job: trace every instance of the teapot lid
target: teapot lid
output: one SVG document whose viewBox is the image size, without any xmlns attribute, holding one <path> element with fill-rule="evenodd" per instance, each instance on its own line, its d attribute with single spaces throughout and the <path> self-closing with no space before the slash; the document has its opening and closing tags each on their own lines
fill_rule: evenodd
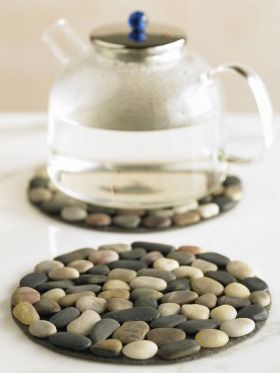
<svg viewBox="0 0 280 373">
<path fill-rule="evenodd" d="M 141 11 L 135 11 L 129 16 L 128 21 L 129 28 L 124 25 L 116 24 L 114 25 L 101 27 L 95 30 L 91 33 L 90 38 L 94 45 L 100 47 L 113 49 L 117 51 L 123 50 L 127 52 L 132 51 L 137 51 L 152 54 L 171 49 L 184 45 L 186 41 L 186 37 L 183 31 L 179 29 L 165 25 L 157 24 L 148 27 L 148 20 L 146 14 Z"/>
</svg>

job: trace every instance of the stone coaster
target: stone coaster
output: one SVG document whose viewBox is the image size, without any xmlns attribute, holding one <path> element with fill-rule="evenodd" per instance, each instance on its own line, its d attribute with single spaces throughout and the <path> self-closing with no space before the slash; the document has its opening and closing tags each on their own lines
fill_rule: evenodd
<svg viewBox="0 0 280 373">
<path fill-rule="evenodd" d="M 35 342 L 53 351 L 78 358 L 101 362 L 127 364 L 163 364 L 187 361 L 210 355 L 221 351 L 254 335 L 263 325 L 268 316 L 271 300 L 267 284 L 261 279 L 255 276 L 254 270 L 246 263 L 236 260 L 232 261 L 226 256 L 212 252 L 205 252 L 199 247 L 186 245 L 176 248 L 170 245 L 148 242 L 134 242 L 130 244 L 113 244 L 100 246 L 97 250 L 90 248 L 82 248 L 38 263 L 33 270 L 22 278 L 11 299 L 11 306 L 13 318 L 27 336 Z"/>
<path fill-rule="evenodd" d="M 211 194 L 197 201 L 192 201 L 185 205 L 181 206 L 152 210 L 127 210 L 104 207 L 84 203 L 74 199 L 59 191 L 52 185 L 47 175 L 45 168 L 40 168 L 30 182 L 28 189 L 28 197 L 30 202 L 42 212 L 53 218 L 63 222 L 72 224 L 80 227 L 104 231 L 139 232 L 160 231 L 173 228 L 185 227 L 204 222 L 215 217 L 219 216 L 235 207 L 242 196 L 242 187 L 240 179 L 235 176 L 229 176 L 225 179 L 224 183 Z"/>
</svg>

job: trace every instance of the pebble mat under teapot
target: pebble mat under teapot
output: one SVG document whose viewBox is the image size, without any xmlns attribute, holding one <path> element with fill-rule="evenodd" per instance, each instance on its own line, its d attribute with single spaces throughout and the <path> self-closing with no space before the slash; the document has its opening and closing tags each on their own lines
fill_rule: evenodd
<svg viewBox="0 0 280 373">
<path fill-rule="evenodd" d="M 59 191 L 52 185 L 47 175 L 46 170 L 41 168 L 31 180 L 28 187 L 28 197 L 30 202 L 43 213 L 54 219 L 81 227 L 91 229 L 109 231 L 136 232 L 158 231 L 173 228 L 182 228 L 207 221 L 215 217 L 219 216 L 235 207 L 242 196 L 242 187 L 240 179 L 235 176 L 229 175 L 216 191 L 209 195 L 199 200 L 195 200 L 185 205 L 163 209 L 151 210 L 134 210 L 116 209 L 88 204 L 73 199 Z"/>
<path fill-rule="evenodd" d="M 261 279 L 255 276 L 255 272 L 250 265 L 214 252 L 204 252 L 201 248 L 194 246 L 183 246 L 176 248 L 170 245 L 148 242 L 134 242 L 130 244 L 119 244 L 101 245 L 98 249 L 84 248 L 58 256 L 51 260 L 46 260 L 37 264 L 31 273 L 24 276 L 12 296 L 11 306 L 14 319 L 26 335 L 35 342 L 49 349 L 67 355 L 93 361 L 126 364 L 164 364 L 191 360 L 217 353 L 254 335 L 263 325 L 268 316 L 271 301 L 267 284 Z"/>
</svg>

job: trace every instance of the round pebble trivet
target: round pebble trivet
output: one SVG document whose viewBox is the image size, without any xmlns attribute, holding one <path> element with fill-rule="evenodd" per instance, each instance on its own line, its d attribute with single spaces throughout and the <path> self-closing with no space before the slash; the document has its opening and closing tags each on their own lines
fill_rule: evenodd
<svg viewBox="0 0 280 373">
<path fill-rule="evenodd" d="M 199 200 L 191 201 L 183 206 L 171 207 L 162 209 L 140 210 L 128 210 L 111 208 L 87 204 L 69 197 L 56 189 L 50 181 L 45 168 L 39 168 L 34 176 L 29 183 L 28 192 L 28 197 L 30 202 L 43 213 L 55 219 L 84 228 L 107 231 L 138 232 L 158 231 L 175 228 L 185 227 L 204 222 L 219 216 L 236 206 L 242 196 L 242 187 L 240 179 L 235 176 L 227 176 L 223 184 L 218 187 L 213 193 Z"/>
<path fill-rule="evenodd" d="M 13 318 L 27 336 L 35 342 L 59 353 L 93 361 L 126 364 L 162 364 L 185 361 L 200 358 L 221 351 L 254 335 L 263 325 L 268 316 L 271 300 L 266 282 L 256 276 L 252 267 L 244 262 L 230 259 L 218 253 L 206 252 L 195 246 L 181 246 L 177 249 L 171 245 L 148 242 L 134 242 L 130 244 L 113 244 L 99 246 L 97 250 L 92 248 L 84 248 L 60 255 L 51 260 L 45 260 L 37 264 L 32 272 L 25 275 L 20 281 L 11 298 L 11 306 Z"/>
</svg>

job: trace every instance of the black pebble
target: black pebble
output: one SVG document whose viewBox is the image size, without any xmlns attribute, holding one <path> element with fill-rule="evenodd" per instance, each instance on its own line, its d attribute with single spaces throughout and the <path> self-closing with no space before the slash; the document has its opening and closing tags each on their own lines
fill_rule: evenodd
<svg viewBox="0 0 280 373">
<path fill-rule="evenodd" d="M 210 262 L 215 264 L 220 267 L 224 267 L 229 263 L 230 259 L 227 257 L 223 255 L 213 252 L 209 252 L 205 253 L 199 254 L 196 256 L 200 259 L 202 259 Z"/>
<path fill-rule="evenodd" d="M 135 260 L 141 258 L 146 252 L 145 250 L 140 248 L 136 248 L 126 252 L 120 253 L 120 258 L 123 259 Z"/>
<path fill-rule="evenodd" d="M 165 255 L 171 253 L 169 252 L 175 251 L 175 247 L 173 246 L 164 244 L 149 242 L 148 242 L 137 241 L 132 243 L 132 248 L 142 248 L 146 250 L 147 251 L 158 251 Z"/>
<path fill-rule="evenodd" d="M 152 321 L 150 324 L 150 327 L 153 328 L 173 328 L 177 326 L 179 324 L 186 320 L 186 317 L 182 315 L 176 314 L 177 315 L 164 316 Z"/>
<path fill-rule="evenodd" d="M 140 276 L 147 276 L 159 278 L 164 280 L 168 283 L 175 280 L 176 279 L 176 275 L 172 272 L 164 270 L 161 270 L 153 268 L 146 268 L 138 270 L 137 275 Z"/>
<path fill-rule="evenodd" d="M 231 283 L 237 281 L 231 274 L 226 271 L 222 271 L 222 270 L 220 271 L 209 271 L 205 273 L 205 276 L 213 279 L 219 282 L 224 286 L 226 286 Z"/>
<path fill-rule="evenodd" d="M 63 280 L 59 281 L 52 281 L 43 283 L 37 286 L 36 289 L 37 290 L 40 292 L 44 292 L 52 289 L 57 288 L 65 289 L 75 285 L 73 281 L 71 280 Z"/>
<path fill-rule="evenodd" d="M 132 321 L 144 321 L 148 322 L 155 319 L 159 317 L 159 311 L 153 308 L 149 307 L 133 307 L 135 308 L 126 309 L 118 311 L 114 311 L 106 313 L 103 317 L 104 318 L 111 318 L 119 322 Z"/>
<path fill-rule="evenodd" d="M 262 306 L 258 304 L 254 304 L 243 308 L 238 312 L 237 317 L 238 318 L 249 318 L 256 322 L 266 320 L 268 316 L 268 313 L 266 309 Z"/>
<path fill-rule="evenodd" d="M 77 308 L 73 307 L 68 307 L 58 312 L 49 319 L 49 321 L 55 325 L 58 329 L 62 329 L 66 327 L 70 322 L 74 320 L 80 315 L 80 311 Z"/>
<path fill-rule="evenodd" d="M 84 336 L 72 333 L 66 332 L 59 332 L 49 337 L 49 341 L 53 344 L 67 349 L 78 351 L 83 351 L 87 349 L 91 346 L 92 343 L 90 339 Z"/>
<path fill-rule="evenodd" d="M 222 195 L 223 196 L 217 196 L 213 198 L 213 202 L 217 204 L 219 207 L 221 212 L 222 211 L 227 211 L 234 207 L 237 203 L 237 202 L 226 196 Z"/>
<path fill-rule="evenodd" d="M 43 283 L 47 282 L 48 278 L 48 276 L 43 272 L 35 272 L 25 275 L 20 281 L 20 287 L 27 287 L 34 288 Z"/>
<path fill-rule="evenodd" d="M 214 329 L 218 328 L 220 324 L 219 322 L 214 320 L 209 319 L 207 320 L 188 320 L 181 323 L 177 325 L 177 329 L 178 328 L 184 331 L 187 335 L 188 336 L 192 336 L 196 334 L 200 331 L 204 329 Z"/>
<path fill-rule="evenodd" d="M 121 259 L 123 260 L 119 260 L 108 263 L 109 268 L 111 269 L 120 268 L 127 269 L 131 269 L 137 271 L 143 268 L 145 268 L 148 266 L 144 262 L 136 260 L 129 260 Z"/>
<path fill-rule="evenodd" d="M 72 286 L 68 288 L 65 290 L 66 294 L 76 293 L 78 292 L 87 291 L 91 291 L 95 293 L 96 293 L 100 292 L 101 288 L 101 286 L 100 285 L 90 284 L 88 285 L 84 285 Z"/>
<path fill-rule="evenodd" d="M 240 185 L 241 183 L 239 178 L 235 176 L 227 176 L 223 184 L 226 187 L 234 185 Z"/>
<path fill-rule="evenodd" d="M 85 284 L 101 284 L 107 281 L 107 276 L 100 275 L 84 274 L 83 275 L 79 275 L 81 276 L 74 280 L 76 284 L 82 285 Z"/>
<path fill-rule="evenodd" d="M 49 180 L 47 178 L 39 177 L 35 177 L 30 181 L 29 186 L 31 189 L 34 188 L 48 188 L 49 184 Z"/>
<path fill-rule="evenodd" d="M 249 277 L 241 281 L 240 282 L 246 286 L 250 291 L 251 292 L 262 290 L 267 290 L 268 288 L 268 286 L 266 282 L 259 278 L 255 277 Z"/>
<path fill-rule="evenodd" d="M 246 298 L 241 298 L 225 296 L 221 296 L 217 301 L 217 305 L 224 305 L 224 304 L 233 306 L 234 308 L 239 309 L 247 306 L 251 304 L 250 300 Z"/>
</svg>

